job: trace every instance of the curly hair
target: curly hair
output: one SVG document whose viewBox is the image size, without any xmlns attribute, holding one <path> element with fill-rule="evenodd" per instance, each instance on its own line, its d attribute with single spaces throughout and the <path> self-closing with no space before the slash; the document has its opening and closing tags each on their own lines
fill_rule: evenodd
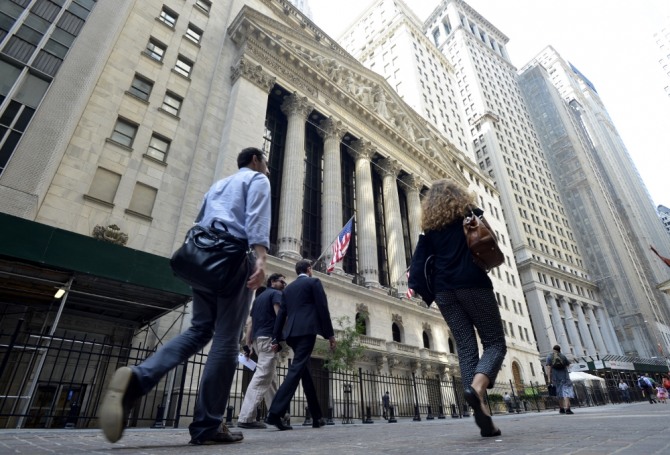
<svg viewBox="0 0 670 455">
<path fill-rule="evenodd" d="M 468 212 L 469 208 L 476 206 L 475 196 L 471 193 L 463 186 L 451 180 L 446 179 L 442 179 L 434 182 L 432 186 L 422 201 L 422 220 L 421 222 L 423 231 L 438 230 L 451 223 L 461 218 Z"/>
</svg>

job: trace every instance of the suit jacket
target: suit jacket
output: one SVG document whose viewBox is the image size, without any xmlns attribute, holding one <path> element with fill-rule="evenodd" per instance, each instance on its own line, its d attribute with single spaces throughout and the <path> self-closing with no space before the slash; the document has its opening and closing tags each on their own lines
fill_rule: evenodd
<svg viewBox="0 0 670 455">
<path fill-rule="evenodd" d="M 335 335 L 329 313 L 327 298 L 321 281 L 317 278 L 305 276 L 300 276 L 285 288 L 282 296 L 282 300 L 275 324 L 273 336 L 276 340 L 283 340 L 290 337 L 310 335 L 320 335 L 327 339 Z M 282 335 L 282 327 L 284 330 Z"/>
</svg>

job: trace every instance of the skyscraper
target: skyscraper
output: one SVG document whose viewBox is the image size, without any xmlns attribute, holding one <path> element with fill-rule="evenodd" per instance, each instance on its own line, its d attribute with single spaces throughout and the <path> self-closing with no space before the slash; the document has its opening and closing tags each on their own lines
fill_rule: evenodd
<svg viewBox="0 0 670 455">
<path fill-rule="evenodd" d="M 600 289 L 600 293 L 611 317 L 618 338 L 626 354 L 646 357 L 665 356 L 670 352 L 670 300 L 655 287 L 670 276 L 670 269 L 650 250 L 651 245 L 668 257 L 670 239 L 655 211 L 650 197 L 593 83 L 576 68 L 560 56 L 552 47 L 547 47 L 523 68 L 520 76 L 521 86 L 548 162 L 565 205 L 586 265 Z"/>
<path fill-rule="evenodd" d="M 433 138 L 415 134 L 415 141 L 431 148 L 431 153 L 447 157 L 456 155 L 476 166 L 474 159 L 474 149 L 467 139 L 469 132 L 465 130 L 466 116 L 472 110 L 464 109 L 454 64 L 436 49 L 431 37 L 425 35 L 421 22 L 404 1 L 382 0 L 371 5 L 341 37 L 340 42 L 367 67 L 380 73 L 408 104 L 423 116 L 451 145 L 449 149 L 439 148 Z M 529 316 L 533 309 L 526 305 L 518 273 L 514 264 L 514 257 L 508 254 L 506 264 L 491 271 L 491 276 L 499 303 L 509 347 L 518 353 L 509 354 L 515 379 L 528 379 L 541 372 Z M 492 199 L 479 183 L 469 187 L 479 195 L 481 207 L 486 211 L 486 216 L 495 222 L 503 221 L 504 194 L 500 194 L 500 199 Z M 511 246 L 515 244 L 508 222 L 505 229 L 496 229 L 502 245 Z M 479 169 L 484 176 L 480 180 L 488 185 L 492 182 L 485 169 Z M 535 362 L 529 362 L 525 360 L 529 356 L 535 357 Z M 536 331 L 535 335 L 540 338 L 545 335 Z"/>
<path fill-rule="evenodd" d="M 519 86 L 516 69 L 511 63 L 505 47 L 509 38 L 463 1 L 443 0 L 423 24 L 416 22 L 402 1 L 383 0 L 376 3 L 342 37 L 341 43 L 370 68 L 393 80 L 393 66 L 381 65 L 371 56 L 388 53 L 387 59 L 403 59 L 408 67 L 403 71 L 414 71 L 417 83 L 405 84 L 404 79 L 397 90 L 407 100 L 417 100 L 415 107 L 424 117 L 436 125 L 454 121 L 464 128 L 468 143 L 463 149 L 495 183 L 499 191 L 516 263 L 541 354 L 547 354 L 556 343 L 563 346 L 565 352 L 577 357 L 622 353 L 595 283 L 589 275 L 560 195 L 538 139 Z M 435 90 L 444 87 L 461 107 L 462 117 L 454 120 L 444 111 Z M 383 16 L 384 11 L 395 18 L 391 24 L 372 20 L 374 16 Z M 447 83 L 434 84 L 438 77 Z M 512 290 L 504 288 L 503 295 Z"/>
</svg>

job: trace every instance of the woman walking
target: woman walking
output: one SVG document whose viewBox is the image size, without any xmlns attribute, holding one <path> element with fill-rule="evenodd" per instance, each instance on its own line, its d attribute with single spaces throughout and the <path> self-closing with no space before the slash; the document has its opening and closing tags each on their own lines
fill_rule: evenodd
<svg viewBox="0 0 670 455">
<path fill-rule="evenodd" d="M 561 349 L 559 345 L 555 345 L 552 352 L 547 356 L 545 364 L 546 372 L 547 376 L 556 389 L 556 396 L 559 401 L 559 414 L 574 414 L 570 407 L 570 399 L 574 397 L 574 389 L 569 374 L 569 367 L 570 363 L 568 359 L 561 353 Z"/>
<path fill-rule="evenodd" d="M 472 407 L 476 422 L 483 437 L 499 436 L 501 432 L 494 424 L 482 398 L 487 388 L 492 388 L 506 353 L 505 337 L 497 301 L 494 294 L 492 283 L 486 272 L 476 265 L 466 243 L 463 227 L 464 218 L 473 214 L 480 216 L 484 213 L 476 205 L 474 196 L 464 187 L 450 180 L 445 179 L 436 181 L 422 202 L 422 227 L 429 250 L 435 253 L 434 289 L 436 302 L 456 341 L 466 402 Z M 480 358 L 475 329 L 483 345 L 483 352 Z"/>
</svg>

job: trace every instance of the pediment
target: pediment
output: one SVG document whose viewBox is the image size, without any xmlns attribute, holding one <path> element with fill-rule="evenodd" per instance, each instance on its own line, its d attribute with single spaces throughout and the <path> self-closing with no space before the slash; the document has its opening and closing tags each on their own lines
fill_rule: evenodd
<svg viewBox="0 0 670 455">
<path fill-rule="evenodd" d="M 463 154 L 425 119 L 408 106 L 382 76 L 368 69 L 310 22 L 308 27 L 305 21 L 296 26 L 296 20 L 285 9 L 277 10 L 277 17 L 286 19 L 286 23 L 270 17 L 245 5 L 227 31 L 234 43 L 241 47 L 251 39 L 282 59 L 286 65 L 292 66 L 311 79 L 321 92 L 327 93 L 350 108 L 354 112 L 367 118 L 366 124 L 375 125 L 386 134 L 396 136 L 405 143 L 401 148 L 410 151 L 432 171 L 436 171 L 438 162 L 450 177 L 465 183 L 465 177 L 452 162 L 450 154 Z M 282 6 L 273 2 L 276 7 Z"/>
</svg>

